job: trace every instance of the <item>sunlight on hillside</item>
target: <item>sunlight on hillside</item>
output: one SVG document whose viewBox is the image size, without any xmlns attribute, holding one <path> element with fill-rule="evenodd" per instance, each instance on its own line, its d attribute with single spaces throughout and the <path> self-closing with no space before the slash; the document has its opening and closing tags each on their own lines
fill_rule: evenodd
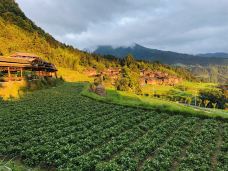
<svg viewBox="0 0 228 171">
<path fill-rule="evenodd" d="M 207 83 L 193 82 L 185 81 L 181 83 L 180 83 L 175 86 L 163 85 L 146 85 L 142 87 L 142 89 L 143 93 L 147 93 L 151 95 L 155 94 L 153 93 L 160 95 L 164 95 L 164 96 L 168 94 L 172 91 L 181 91 L 186 93 L 190 95 L 198 95 L 198 92 L 203 89 L 215 89 L 218 85 L 219 84 L 211 83 Z"/>
<path fill-rule="evenodd" d="M 58 74 L 59 78 L 60 76 L 67 82 L 84 82 L 86 81 L 91 82 L 95 79 L 94 78 L 89 77 L 83 74 L 78 72 L 79 71 L 76 71 L 69 69 L 59 67 L 58 70 Z"/>
<path fill-rule="evenodd" d="M 17 99 L 19 99 L 23 94 L 24 93 L 20 90 L 25 87 L 26 87 L 26 83 L 25 81 L 22 81 L 18 82 L 13 82 L 1 83 L 0 88 L 0 97 L 4 99 L 2 100 L 7 100 L 12 98 Z"/>
<path fill-rule="evenodd" d="M 13 82 L 8 82 L 0 83 L 0 98 L 2 98 L 4 100 L 15 99 L 19 99 L 21 96 L 22 98 L 23 93 L 22 89 L 29 86 L 27 84 L 25 81 L 17 81 L 19 82 L 11 81 Z M 66 82 L 92 82 L 93 80 L 93 78 L 91 78 L 83 74 L 78 72 L 79 71 L 74 71 L 69 69 L 61 68 L 57 68 L 59 69 L 58 74 L 58 76 L 63 78 Z M 36 84 L 33 84 L 31 85 L 36 87 L 33 89 L 38 89 Z"/>
</svg>

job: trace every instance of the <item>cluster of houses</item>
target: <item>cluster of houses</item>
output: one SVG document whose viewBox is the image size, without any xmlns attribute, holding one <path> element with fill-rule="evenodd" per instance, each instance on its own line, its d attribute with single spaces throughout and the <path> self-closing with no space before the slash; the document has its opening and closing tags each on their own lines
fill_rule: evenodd
<svg viewBox="0 0 228 171">
<path fill-rule="evenodd" d="M 34 54 L 26 53 L 15 53 L 15 54 L 8 56 L 0 56 L 0 71 L 3 76 L 2 75 L 1 81 L 16 81 L 21 80 L 25 77 L 24 73 L 29 72 L 29 71 L 34 73 L 38 77 L 50 77 L 54 76 L 57 77 L 57 69 L 54 64 L 53 64 L 41 59 L 40 57 Z"/>
<path fill-rule="evenodd" d="M 107 76 L 110 80 L 112 85 L 113 84 L 114 85 L 117 79 L 118 79 L 121 72 L 121 68 L 116 67 L 112 67 L 100 72 L 97 72 L 97 70 L 93 68 L 86 69 L 84 72 L 84 74 L 90 77 L 96 77 L 105 76 L 103 77 Z"/>
<path fill-rule="evenodd" d="M 139 81 L 141 86 L 148 85 L 168 85 L 173 86 L 181 82 L 182 80 L 182 79 L 175 76 L 172 76 L 167 73 L 159 71 L 145 70 L 141 70 L 140 73 L 140 79 Z M 103 71 L 98 73 L 94 68 L 87 69 L 84 73 L 89 76 L 92 77 L 104 76 L 108 76 L 111 80 L 112 84 L 115 84 L 115 82 L 119 77 L 121 72 L 121 68 L 115 67 L 117 68 L 109 68 Z"/>
<path fill-rule="evenodd" d="M 140 85 L 147 85 L 145 84 L 152 85 L 168 85 L 173 86 L 181 82 L 182 80 L 182 78 L 179 78 L 175 76 L 172 76 L 167 73 L 159 71 L 143 70 L 141 70 L 140 75 Z"/>
</svg>

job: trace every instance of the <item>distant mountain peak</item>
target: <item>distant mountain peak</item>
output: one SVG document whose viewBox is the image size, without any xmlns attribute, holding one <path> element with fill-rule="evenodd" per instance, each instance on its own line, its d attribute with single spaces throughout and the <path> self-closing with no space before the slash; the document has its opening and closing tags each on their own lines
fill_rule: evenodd
<svg viewBox="0 0 228 171">
<path fill-rule="evenodd" d="M 204 55 L 206 54 L 197 55 L 193 55 L 168 51 L 161 50 L 148 48 L 136 43 L 135 43 L 131 46 L 123 46 L 115 47 L 108 45 L 100 46 L 93 52 L 95 53 L 103 55 L 112 55 L 117 57 L 122 58 L 128 54 L 132 54 L 135 58 L 139 60 L 160 61 L 161 63 L 170 64 L 184 64 L 191 65 L 200 64 L 200 65 L 217 64 L 228 65 L 228 56 L 226 59 L 225 53 L 220 54 L 220 56 L 202 56 L 200 55 Z"/>
</svg>

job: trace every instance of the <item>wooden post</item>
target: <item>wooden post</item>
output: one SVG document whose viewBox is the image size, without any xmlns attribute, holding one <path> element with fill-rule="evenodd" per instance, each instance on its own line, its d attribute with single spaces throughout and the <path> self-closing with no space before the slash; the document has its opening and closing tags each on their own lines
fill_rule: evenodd
<svg viewBox="0 0 228 171">
<path fill-rule="evenodd" d="M 9 68 L 8 66 L 8 77 L 10 81 L 11 79 L 10 66 Z"/>
<path fill-rule="evenodd" d="M 21 79 L 23 76 L 23 69 L 21 67 Z"/>
<path fill-rule="evenodd" d="M 55 70 L 55 78 L 59 78 L 57 76 L 57 72 Z"/>
</svg>

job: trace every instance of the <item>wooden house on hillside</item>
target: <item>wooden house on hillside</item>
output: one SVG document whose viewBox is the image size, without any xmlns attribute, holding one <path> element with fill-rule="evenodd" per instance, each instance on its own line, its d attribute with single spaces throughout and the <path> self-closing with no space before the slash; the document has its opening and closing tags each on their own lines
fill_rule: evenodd
<svg viewBox="0 0 228 171">
<path fill-rule="evenodd" d="M 88 76 L 90 77 L 94 77 L 97 76 L 97 70 L 94 68 L 87 68 L 86 71 L 85 69 L 83 73 Z"/>
<path fill-rule="evenodd" d="M 145 84 L 152 85 L 168 85 L 173 86 L 177 84 L 182 81 L 182 79 L 175 76 L 172 76 L 165 72 L 158 71 L 146 70 L 141 70 L 140 73 L 140 85 L 147 85 Z"/>
<path fill-rule="evenodd" d="M 5 57 L 7 56 L 0 56 L 0 71 L 3 75 L 3 76 L 7 75 L 9 77 L 4 77 L 3 81 L 14 80 L 20 80 L 24 77 L 23 74 L 24 71 L 30 71 L 34 73 L 38 76 L 40 77 L 45 76 L 50 77 L 54 76 L 57 77 L 57 69 L 54 64 L 48 62 L 43 60 L 39 57 L 37 55 L 26 53 L 15 53 L 15 54 Z M 20 74 L 17 73 L 19 72 Z"/>
</svg>

